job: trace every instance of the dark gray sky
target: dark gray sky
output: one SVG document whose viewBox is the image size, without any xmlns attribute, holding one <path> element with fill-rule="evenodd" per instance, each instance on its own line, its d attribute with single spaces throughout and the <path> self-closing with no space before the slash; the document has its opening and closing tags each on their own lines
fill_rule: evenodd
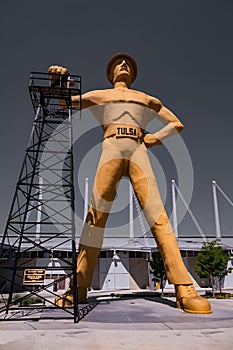
<svg viewBox="0 0 233 350">
<path fill-rule="evenodd" d="M 232 67 L 233 59 L 233 23 L 232 19 L 233 3 L 228 0 L 201 0 L 125 1 L 112 2 L 104 0 L 89 2 L 73 0 L 48 0 L 32 1 L 28 0 L 1 2 L 0 20 L 1 34 L 1 135 L 0 140 L 1 162 L 0 203 L 0 226 L 2 230 L 5 225 L 34 117 L 28 91 L 29 75 L 31 71 L 46 71 L 50 64 L 60 64 L 69 68 L 71 73 L 82 75 L 83 91 L 109 87 L 105 74 L 106 63 L 113 54 L 119 52 L 127 52 L 134 57 L 138 65 L 138 76 L 132 88 L 144 91 L 159 98 L 164 104 L 175 112 L 185 125 L 182 135 L 190 154 L 194 170 L 194 189 L 191 208 L 205 233 L 213 233 L 214 225 L 211 180 L 215 179 L 229 197 L 233 199 L 232 132 L 232 116 L 233 104 L 232 91 L 233 71 Z M 233 210 L 220 195 L 219 200 L 222 229 L 222 233 L 232 233 L 232 224 Z M 195 234 L 195 228 L 187 218 L 180 226 L 180 231 L 186 234 Z M 169 182 L 175 174 L 165 172 Z M 163 157 L 163 152 L 158 148 L 154 152 Z M 166 159 L 162 159 L 162 163 L 166 164 Z"/>
</svg>

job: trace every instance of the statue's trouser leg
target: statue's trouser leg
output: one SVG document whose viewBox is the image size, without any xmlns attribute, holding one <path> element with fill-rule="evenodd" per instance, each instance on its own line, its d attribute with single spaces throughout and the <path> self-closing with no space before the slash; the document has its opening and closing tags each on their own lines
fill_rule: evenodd
<svg viewBox="0 0 233 350">
<path fill-rule="evenodd" d="M 211 313 L 211 308 L 208 300 L 198 295 L 194 288 L 190 277 L 183 262 L 179 249 L 177 241 L 169 221 L 161 199 L 156 181 L 148 158 L 146 149 L 142 145 L 134 155 L 132 156 L 129 168 L 129 176 L 133 185 L 134 190 L 143 209 L 146 218 L 150 226 L 153 235 L 163 258 L 167 277 L 170 283 L 174 283 L 176 293 L 177 307 L 181 308 L 187 312 L 201 314 L 206 314 Z"/>
<path fill-rule="evenodd" d="M 132 156 L 129 168 L 129 176 L 133 186 L 136 195 L 143 210 L 143 212 L 148 222 L 159 249 L 163 258 L 167 277 L 170 283 L 177 284 L 191 284 L 192 281 L 183 262 L 175 235 L 169 221 L 161 199 L 157 183 L 148 157 L 147 150 L 143 144 Z"/>
<path fill-rule="evenodd" d="M 124 166 L 125 160 L 121 157 L 119 153 L 115 148 L 115 153 L 112 149 L 111 155 L 103 150 L 96 175 L 94 184 L 92 198 L 84 227 L 80 241 L 79 250 L 77 269 L 78 277 L 78 284 L 79 294 L 85 294 L 85 291 L 91 284 L 94 269 L 98 256 L 100 250 L 102 246 L 104 229 L 113 200 L 114 200 L 118 183 L 122 176 L 124 171 Z"/>
</svg>

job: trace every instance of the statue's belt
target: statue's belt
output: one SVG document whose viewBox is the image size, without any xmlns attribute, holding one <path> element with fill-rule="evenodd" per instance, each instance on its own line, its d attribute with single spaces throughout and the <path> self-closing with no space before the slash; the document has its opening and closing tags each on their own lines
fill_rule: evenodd
<svg viewBox="0 0 233 350">
<path fill-rule="evenodd" d="M 104 128 L 104 139 L 115 136 L 117 138 L 130 138 L 135 140 L 139 142 L 143 142 L 144 133 L 143 129 L 139 128 L 139 127 L 126 124 L 110 124 Z"/>
</svg>

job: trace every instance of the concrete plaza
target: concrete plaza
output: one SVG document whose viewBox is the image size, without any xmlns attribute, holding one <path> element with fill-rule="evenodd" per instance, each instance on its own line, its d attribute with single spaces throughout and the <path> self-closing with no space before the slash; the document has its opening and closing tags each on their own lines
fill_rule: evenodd
<svg viewBox="0 0 233 350">
<path fill-rule="evenodd" d="M 88 350 L 96 349 L 107 350 L 135 349 L 144 350 L 150 349 L 169 350 L 184 348 L 189 350 L 212 349 L 225 350 L 232 349 L 233 339 L 233 299 L 209 299 L 214 313 L 206 315 L 197 315 L 185 313 L 175 307 L 175 299 L 157 297 L 151 293 L 140 293 L 126 292 L 122 294 L 111 295 L 106 293 L 93 296 L 98 305 L 77 324 L 70 320 L 45 320 L 40 318 L 36 321 L 25 320 L 21 321 L 0 321 L 0 350 L 21 350 L 26 349 L 35 350 L 39 349 L 46 350 L 71 350 L 75 349 Z"/>
</svg>

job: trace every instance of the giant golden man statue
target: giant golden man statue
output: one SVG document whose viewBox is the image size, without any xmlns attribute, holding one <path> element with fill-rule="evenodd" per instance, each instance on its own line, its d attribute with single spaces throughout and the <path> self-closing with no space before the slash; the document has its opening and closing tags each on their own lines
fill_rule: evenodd
<svg viewBox="0 0 233 350">
<path fill-rule="evenodd" d="M 183 125 L 177 117 L 156 98 L 144 93 L 130 88 L 137 75 L 137 66 L 135 60 L 127 54 L 121 53 L 113 56 L 107 66 L 106 72 L 108 79 L 113 85 L 112 89 L 95 90 L 82 94 L 82 109 L 97 106 L 103 106 L 101 121 L 104 131 L 104 140 L 102 146 L 102 151 L 94 183 L 92 197 L 79 245 L 77 269 L 78 281 L 78 296 L 79 302 L 86 302 L 87 288 L 91 286 L 93 271 L 102 245 L 104 230 L 111 206 L 115 196 L 118 183 L 123 176 L 129 177 L 133 188 L 164 261 L 168 281 L 175 286 L 177 307 L 187 312 L 204 314 L 211 313 L 211 308 L 208 300 L 198 295 L 181 257 L 177 241 L 161 199 L 157 183 L 149 160 L 147 148 L 162 144 L 164 139 L 178 133 L 183 129 Z M 145 126 L 156 116 L 165 126 L 154 134 L 144 134 Z M 72 302 L 72 282 L 65 294 L 56 298 L 56 305 L 70 306 Z M 51 66 L 48 71 L 52 80 L 56 80 L 56 74 L 63 76 L 63 82 L 68 75 L 68 70 L 60 66 Z M 73 96 L 72 101 L 74 106 L 79 105 L 79 96 Z"/>
</svg>

